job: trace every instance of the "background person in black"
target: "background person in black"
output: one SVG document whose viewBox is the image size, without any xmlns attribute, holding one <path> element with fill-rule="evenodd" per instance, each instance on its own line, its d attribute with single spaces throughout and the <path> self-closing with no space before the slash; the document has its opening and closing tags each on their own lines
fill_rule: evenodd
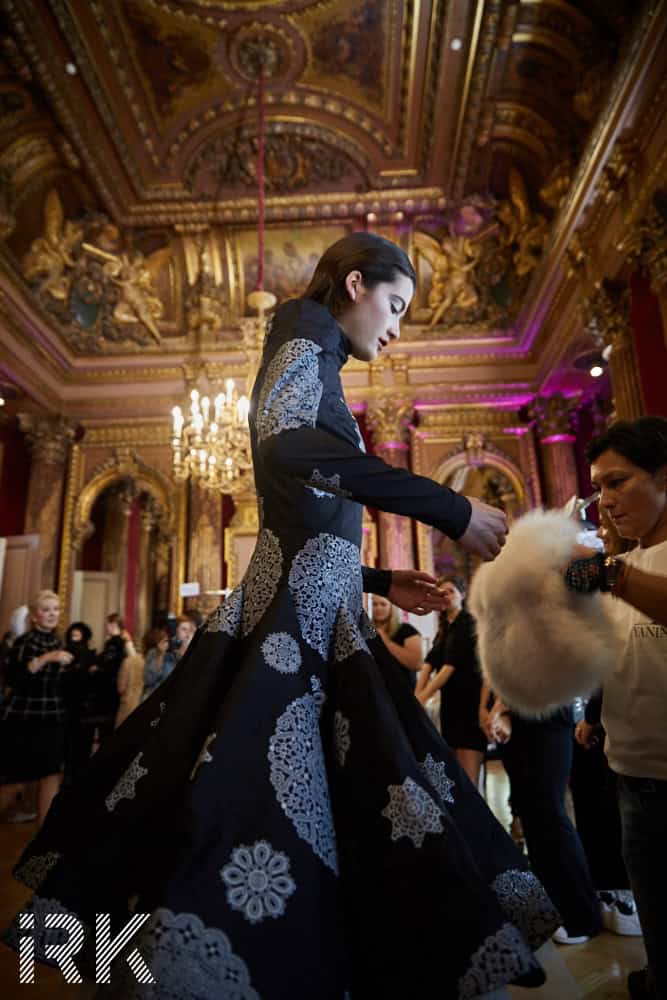
<svg viewBox="0 0 667 1000">
<path fill-rule="evenodd" d="M 375 593 L 372 597 L 372 623 L 387 648 L 398 661 L 404 669 L 404 674 L 413 686 L 416 684 L 417 674 L 422 664 L 422 641 L 420 633 L 408 622 L 403 621 L 401 611 L 386 598 Z"/>
<path fill-rule="evenodd" d="M 541 719 L 526 719 L 511 712 L 496 698 L 488 716 L 487 736 L 502 745 L 501 757 L 510 779 L 513 810 L 521 819 L 532 869 L 543 884 L 564 921 L 552 938 L 559 944 L 581 944 L 602 929 L 600 905 L 581 840 L 566 811 L 565 794 L 572 764 L 574 720 L 572 707 L 564 707 Z M 489 692 L 486 687 L 481 699 L 486 703 Z"/>
<path fill-rule="evenodd" d="M 74 780 L 86 765 L 91 755 L 97 718 L 95 716 L 96 650 L 88 647 L 93 635 L 90 628 L 85 622 L 74 622 L 68 627 L 65 638 L 65 649 L 72 654 L 73 659 L 65 680 L 65 694 L 68 711 L 67 749 L 64 780 L 66 784 Z M 97 677 L 101 677 L 98 671 Z"/>
<path fill-rule="evenodd" d="M 49 590 L 42 590 L 30 601 L 31 629 L 17 638 L 11 649 L 8 676 L 11 693 L 0 710 L 0 814 L 15 797 L 17 784 L 35 780 L 39 781 L 38 820 L 41 825 L 61 784 L 65 754 L 66 708 L 63 693 L 62 677 L 73 657 L 62 648 L 62 641 L 56 632 L 59 616 L 59 600 L 57 594 Z"/>
<path fill-rule="evenodd" d="M 114 729 L 116 716 L 120 701 L 117 683 L 118 674 L 122 663 L 127 655 L 135 655 L 135 650 L 123 621 L 118 613 L 113 613 L 107 616 L 105 626 L 107 638 L 97 665 L 101 677 L 96 678 L 95 711 L 100 720 L 98 724 L 99 741 L 100 745 L 110 736 Z"/>
<path fill-rule="evenodd" d="M 416 693 L 420 702 L 425 705 L 437 691 L 441 690 L 440 719 L 442 736 L 455 752 L 460 763 L 474 784 L 478 784 L 487 741 L 478 724 L 478 714 L 481 685 L 474 621 L 472 616 L 463 606 L 465 595 L 465 584 L 458 576 L 448 575 L 439 578 L 438 585 L 445 599 L 445 610 L 441 613 L 439 630 L 425 662 Z"/>
</svg>

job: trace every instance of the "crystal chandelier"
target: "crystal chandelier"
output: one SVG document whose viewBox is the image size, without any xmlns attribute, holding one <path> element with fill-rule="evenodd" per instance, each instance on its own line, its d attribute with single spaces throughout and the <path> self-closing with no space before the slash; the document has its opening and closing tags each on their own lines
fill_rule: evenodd
<svg viewBox="0 0 667 1000">
<path fill-rule="evenodd" d="M 220 392 L 212 399 L 195 388 L 191 389 L 189 413 L 185 415 L 179 405 L 172 409 L 173 430 L 172 441 L 174 477 L 180 481 L 190 478 L 204 488 L 232 494 L 250 488 L 252 480 L 252 462 L 248 424 L 249 399 L 244 395 L 239 396 L 233 379 L 227 379 L 224 392 Z"/>
<path fill-rule="evenodd" d="M 253 469 L 248 421 L 249 401 L 246 395 L 239 395 L 233 380 L 227 379 L 224 392 L 203 396 L 197 388 L 191 388 L 188 416 L 178 405 L 172 409 L 173 431 L 172 435 L 173 473 L 177 481 L 192 479 L 202 487 L 224 493 L 241 494 L 253 491 Z M 264 87 L 267 68 L 271 63 L 271 53 L 266 45 L 254 47 L 252 61 L 256 66 L 258 89 L 257 197 L 258 207 L 258 269 L 255 290 L 247 297 L 248 305 L 259 314 L 256 318 L 241 320 L 243 346 L 248 366 L 247 386 L 250 393 L 258 367 L 266 312 L 276 305 L 276 297 L 264 289 L 265 187 L 265 102 Z"/>
</svg>

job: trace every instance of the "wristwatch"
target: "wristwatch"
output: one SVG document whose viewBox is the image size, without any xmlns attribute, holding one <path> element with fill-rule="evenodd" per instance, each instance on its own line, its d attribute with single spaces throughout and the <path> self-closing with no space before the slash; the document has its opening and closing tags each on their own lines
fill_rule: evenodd
<svg viewBox="0 0 667 1000">
<path fill-rule="evenodd" d="M 618 595 L 622 586 L 623 581 L 627 566 L 625 560 L 614 556 L 604 557 L 603 570 L 600 581 L 600 590 L 604 592 L 610 592 L 614 595 Z"/>
</svg>

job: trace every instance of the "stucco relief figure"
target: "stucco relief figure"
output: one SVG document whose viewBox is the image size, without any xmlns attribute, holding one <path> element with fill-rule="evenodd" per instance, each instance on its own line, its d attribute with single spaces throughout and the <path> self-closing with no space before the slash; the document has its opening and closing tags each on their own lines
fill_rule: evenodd
<svg viewBox="0 0 667 1000">
<path fill-rule="evenodd" d="M 501 225 L 501 243 L 512 250 L 512 260 L 516 275 L 520 278 L 532 272 L 538 263 L 548 237 L 548 223 L 544 216 L 531 210 L 526 187 L 523 177 L 516 168 L 511 167 L 509 173 L 509 199 L 500 203 L 497 210 L 497 218 Z"/>
<path fill-rule="evenodd" d="M 429 326 L 435 326 L 449 309 L 456 307 L 464 311 L 475 307 L 479 304 L 479 295 L 473 280 L 473 272 L 480 256 L 480 246 L 467 237 L 455 234 L 447 235 L 439 242 L 427 234 L 417 232 L 414 236 L 415 247 L 429 262 L 433 270 L 432 284 L 428 299 L 428 305 L 432 312 Z"/>
<path fill-rule="evenodd" d="M 156 322 L 163 314 L 163 303 L 154 293 L 154 284 L 158 273 L 171 256 L 171 248 L 161 248 L 145 258 L 140 252 L 135 251 L 131 254 L 123 253 L 119 255 L 110 254 L 90 244 L 84 244 L 83 248 L 89 253 L 105 261 L 103 268 L 104 273 L 120 291 L 120 297 L 113 310 L 113 319 L 120 323 L 142 323 L 159 344 L 161 338 Z"/>
<path fill-rule="evenodd" d="M 38 290 L 60 301 L 67 300 L 72 277 L 66 272 L 75 266 L 73 252 L 83 238 L 83 228 L 80 224 L 65 220 L 63 206 L 58 192 L 53 188 L 47 195 L 44 207 L 44 234 L 33 241 L 22 262 L 22 273 L 29 282 L 41 277 Z"/>
</svg>

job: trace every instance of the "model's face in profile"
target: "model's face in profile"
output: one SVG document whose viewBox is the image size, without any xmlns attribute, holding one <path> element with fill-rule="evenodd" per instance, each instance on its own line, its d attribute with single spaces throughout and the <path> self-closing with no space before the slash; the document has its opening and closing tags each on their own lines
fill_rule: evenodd
<svg viewBox="0 0 667 1000">
<path fill-rule="evenodd" d="M 591 466 L 591 479 L 595 488 L 601 491 L 599 504 L 605 510 L 621 538 L 638 539 L 646 545 L 667 515 L 666 472 L 664 468 L 653 475 L 611 449 L 599 456 Z"/>
<path fill-rule="evenodd" d="M 406 312 L 414 292 L 413 282 L 408 276 L 398 273 L 393 281 L 380 283 L 371 289 L 366 286 L 359 270 L 348 273 L 345 284 L 351 302 L 337 320 L 351 344 L 351 353 L 359 360 L 372 362 L 387 345 L 400 337 L 400 323 Z"/>
<path fill-rule="evenodd" d="M 59 615 L 59 601 L 54 598 L 48 598 L 41 601 L 35 611 L 33 616 L 36 627 L 44 631 L 49 631 L 55 629 L 58 623 Z"/>
</svg>

